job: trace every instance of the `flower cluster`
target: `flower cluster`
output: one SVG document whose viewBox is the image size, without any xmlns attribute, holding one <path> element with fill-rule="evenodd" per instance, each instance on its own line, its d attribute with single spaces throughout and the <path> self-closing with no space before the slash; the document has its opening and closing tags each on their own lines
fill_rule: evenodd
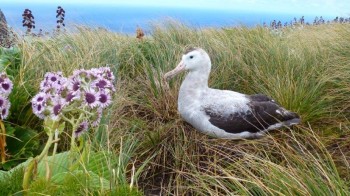
<svg viewBox="0 0 350 196">
<path fill-rule="evenodd" d="M 23 19 L 22 21 L 22 25 L 27 27 L 27 33 L 30 33 L 32 28 L 35 28 L 35 24 L 34 17 L 31 10 L 27 9 L 25 9 L 22 15 Z"/>
<path fill-rule="evenodd" d="M 13 87 L 13 83 L 12 82 L 7 76 L 5 73 L 1 73 L 0 76 L 0 115 L 1 119 L 6 119 L 9 113 L 10 103 L 8 99 L 8 97 L 11 92 Z"/>
<path fill-rule="evenodd" d="M 87 130 L 88 124 L 90 121 L 92 126 L 96 126 L 99 124 L 102 114 L 103 109 L 110 105 L 112 101 L 112 95 L 115 91 L 114 83 L 115 79 L 113 74 L 109 67 L 103 67 L 99 68 L 95 68 L 88 70 L 83 69 L 74 71 L 72 76 L 67 78 L 63 76 L 61 72 L 52 73 L 50 72 L 46 73 L 44 79 L 40 85 L 40 92 L 32 98 L 32 107 L 34 114 L 43 119 L 47 117 L 59 122 L 63 114 L 66 118 L 70 114 L 73 116 L 79 113 L 84 113 L 84 118 L 78 127 L 77 135 L 80 135 L 83 131 Z"/>
<path fill-rule="evenodd" d="M 57 15 L 56 14 L 57 22 L 57 29 L 60 29 L 61 25 L 64 26 L 65 26 L 64 20 L 65 14 L 65 10 L 60 6 L 59 5 L 56 11 Z"/>
<path fill-rule="evenodd" d="M 32 100 L 32 107 L 34 114 L 38 116 L 39 118 L 44 119 L 45 117 L 49 117 L 54 120 L 58 120 L 62 109 L 65 105 L 64 98 L 62 97 L 62 93 L 65 89 L 66 84 L 68 79 L 64 77 L 61 72 L 53 73 L 49 72 L 45 74 L 44 79 L 40 84 L 40 91 Z"/>
</svg>

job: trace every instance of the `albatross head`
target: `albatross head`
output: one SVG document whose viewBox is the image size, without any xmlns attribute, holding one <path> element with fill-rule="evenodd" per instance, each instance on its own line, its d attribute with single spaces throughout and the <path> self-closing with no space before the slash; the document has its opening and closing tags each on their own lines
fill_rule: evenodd
<svg viewBox="0 0 350 196">
<path fill-rule="evenodd" d="M 209 56 L 203 49 L 199 48 L 188 48 L 184 53 L 180 62 L 176 67 L 176 68 L 171 71 L 170 71 L 164 75 L 164 78 L 168 80 L 172 78 L 176 75 L 186 70 L 190 72 L 196 72 L 209 75 L 211 67 L 211 62 Z"/>
</svg>

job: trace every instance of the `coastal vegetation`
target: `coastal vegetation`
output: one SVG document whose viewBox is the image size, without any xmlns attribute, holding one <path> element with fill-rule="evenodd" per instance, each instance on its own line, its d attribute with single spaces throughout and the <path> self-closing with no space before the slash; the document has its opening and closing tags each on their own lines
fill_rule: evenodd
<svg viewBox="0 0 350 196">
<path fill-rule="evenodd" d="M 350 94 L 350 25 L 337 23 L 273 30 L 262 27 L 249 28 L 243 27 L 194 29 L 176 22 L 167 22 L 152 26 L 152 31 L 141 39 L 100 29 L 76 27 L 74 33 L 62 32 L 52 37 L 19 36 L 13 48 L 0 50 L 0 67 L 13 82 L 13 89 L 9 97 L 11 104 L 10 113 L 4 122 L 6 130 L 6 160 L 0 164 L 0 195 L 21 194 L 72 195 L 76 194 L 93 195 L 148 195 L 161 193 L 167 195 L 350 195 L 350 177 L 350 103 L 348 98 Z M 302 123 L 290 129 L 283 129 L 269 133 L 266 137 L 258 140 L 228 140 L 213 138 L 202 134 L 181 119 L 177 111 L 177 95 L 183 76 L 166 83 L 162 75 L 172 69 L 179 61 L 184 50 L 187 46 L 198 46 L 209 52 L 213 65 L 209 85 L 214 88 L 227 89 L 248 94 L 263 93 L 273 98 L 288 109 L 296 112 L 302 117 Z M 89 128 L 77 145 L 85 144 L 83 148 L 72 151 L 72 127 L 64 126 L 53 155 L 48 152 L 44 160 L 35 164 L 31 160 L 42 152 L 48 139 L 47 124 L 33 113 L 31 101 L 40 90 L 40 84 L 47 72 L 59 72 L 68 76 L 81 69 L 88 70 L 100 67 L 110 67 L 116 77 L 115 94 L 110 105 L 106 109 L 97 128 Z M 23 190 L 23 181 L 26 167 L 32 162 L 36 170 Z M 48 150 L 53 151 L 54 145 Z"/>
</svg>

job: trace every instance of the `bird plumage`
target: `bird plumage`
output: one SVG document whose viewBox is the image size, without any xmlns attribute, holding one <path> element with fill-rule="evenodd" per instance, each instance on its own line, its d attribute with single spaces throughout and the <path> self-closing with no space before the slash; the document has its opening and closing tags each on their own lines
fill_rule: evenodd
<svg viewBox="0 0 350 196">
<path fill-rule="evenodd" d="M 178 100 L 178 110 L 183 119 L 202 132 L 220 138 L 258 138 L 263 136 L 267 131 L 299 123 L 300 119 L 296 113 L 288 111 L 268 96 L 261 94 L 251 95 L 247 95 L 233 91 L 214 89 L 208 87 L 208 80 L 211 69 L 211 62 L 208 54 L 202 48 L 192 48 L 185 51 L 181 61 L 175 69 L 165 74 L 165 78 L 170 78 L 183 71 L 187 70 L 188 72 L 180 88 Z"/>
</svg>

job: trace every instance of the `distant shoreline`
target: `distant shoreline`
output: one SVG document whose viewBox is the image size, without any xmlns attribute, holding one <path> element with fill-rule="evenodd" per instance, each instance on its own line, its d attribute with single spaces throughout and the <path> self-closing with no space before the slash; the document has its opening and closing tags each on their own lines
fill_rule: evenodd
<svg viewBox="0 0 350 196">
<path fill-rule="evenodd" d="M 104 28 L 114 32 L 126 34 L 133 34 L 138 26 L 143 28 L 146 32 L 150 30 L 151 23 L 161 23 L 169 19 L 173 19 L 181 22 L 191 27 L 198 28 L 210 28 L 233 27 L 241 25 L 251 27 L 258 25 L 263 25 L 264 22 L 268 24 L 274 20 L 280 21 L 283 23 L 292 21 L 294 17 L 298 18 L 302 17 L 299 15 L 275 13 L 257 12 L 230 11 L 199 9 L 194 9 L 147 7 L 149 8 L 139 7 L 127 7 L 89 6 L 85 5 L 78 8 L 73 5 L 68 5 L 64 8 L 66 11 L 65 21 L 68 28 L 74 24 L 81 25 Z M 46 32 L 52 32 L 56 26 L 55 10 L 57 6 L 48 4 L 42 5 L 34 5 L 30 8 L 33 12 L 37 28 L 32 31 L 37 32 L 41 29 Z M 21 23 L 22 20 L 21 15 L 27 6 L 11 5 L 4 4 L 1 8 L 7 20 L 9 26 L 16 31 L 25 31 Z M 305 22 L 311 22 L 317 16 L 305 15 Z M 331 16 L 323 15 L 324 20 L 332 20 L 337 16 Z"/>
</svg>

